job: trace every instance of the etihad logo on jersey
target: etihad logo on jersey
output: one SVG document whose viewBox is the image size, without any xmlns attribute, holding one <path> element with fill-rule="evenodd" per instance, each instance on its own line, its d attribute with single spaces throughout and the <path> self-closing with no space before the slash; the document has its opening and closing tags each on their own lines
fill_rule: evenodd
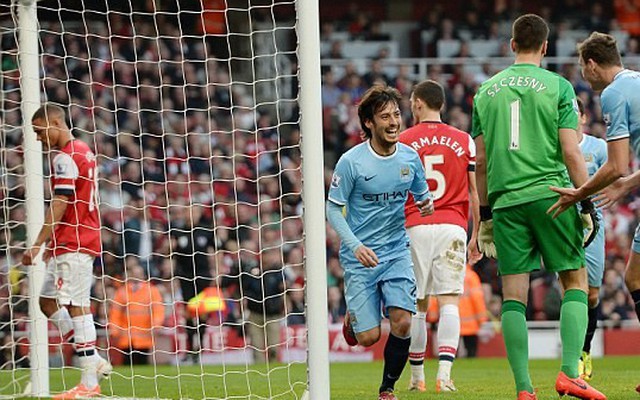
<svg viewBox="0 0 640 400">
<path fill-rule="evenodd" d="M 527 76 L 513 76 L 500 79 L 499 81 L 494 83 L 487 89 L 486 94 L 493 97 L 500 92 L 502 87 L 521 87 L 533 89 L 537 94 L 547 89 L 547 87 L 542 82 L 535 78 Z"/>
<path fill-rule="evenodd" d="M 406 201 L 409 190 L 407 189 L 403 191 L 396 191 L 380 193 L 371 193 L 373 194 L 365 193 L 362 196 L 363 200 L 371 202 L 385 202 L 402 201 L 402 202 Z"/>
</svg>

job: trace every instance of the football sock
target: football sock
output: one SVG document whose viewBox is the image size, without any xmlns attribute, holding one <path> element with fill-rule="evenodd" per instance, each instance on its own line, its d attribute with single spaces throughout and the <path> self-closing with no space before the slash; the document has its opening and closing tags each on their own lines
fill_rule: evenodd
<svg viewBox="0 0 640 400">
<path fill-rule="evenodd" d="M 411 337 L 404 338 L 400 338 L 390 333 L 384 350 L 384 360 L 383 379 L 379 391 L 381 393 L 385 391 L 393 391 L 396 382 L 400 377 L 408 358 Z"/>
<path fill-rule="evenodd" d="M 80 365 L 82 369 L 81 382 L 88 388 L 93 388 L 98 384 L 98 380 L 95 365 L 98 359 L 95 353 L 96 333 L 92 314 L 87 314 L 72 318 L 74 326 L 75 336 L 75 340 L 74 347 L 79 358 Z"/>
<path fill-rule="evenodd" d="M 562 359 L 561 370 L 571 379 L 579 377 L 578 368 L 578 363 L 587 328 L 587 296 L 586 292 L 576 289 L 569 289 L 565 293 L 562 303 L 560 315 L 560 331 L 562 346 Z"/>
<path fill-rule="evenodd" d="M 73 341 L 74 328 L 74 324 L 72 319 L 66 307 L 61 307 L 50 316 L 50 321 L 57 327 L 61 334 L 62 338 L 64 342 L 69 342 Z"/>
<path fill-rule="evenodd" d="M 592 341 L 596 331 L 597 327 L 597 319 L 598 313 L 600 306 L 599 302 L 596 307 L 588 309 L 588 322 L 587 327 L 584 344 L 582 350 L 590 354 Z"/>
<path fill-rule="evenodd" d="M 635 305 L 635 311 L 638 318 L 640 321 L 640 289 L 630 292 Z"/>
<path fill-rule="evenodd" d="M 411 343 L 409 349 L 409 361 L 411 368 L 412 376 L 411 380 L 414 382 L 425 380 L 424 373 L 424 361 L 427 342 L 426 312 L 418 312 L 412 316 L 411 335 Z"/>
<path fill-rule="evenodd" d="M 527 308 L 523 303 L 513 300 L 505 300 L 502 306 L 502 326 L 508 360 L 513 373 L 517 392 L 526 391 L 533 394 L 533 388 L 529 374 L 528 357 L 528 333 L 525 313 Z"/>
<path fill-rule="evenodd" d="M 440 319 L 437 336 L 438 336 L 439 367 L 437 377 L 438 379 L 449 380 L 450 378 L 452 365 L 455 358 L 460 337 L 460 324 L 459 309 L 457 305 L 451 304 L 446 304 L 440 308 Z"/>
</svg>

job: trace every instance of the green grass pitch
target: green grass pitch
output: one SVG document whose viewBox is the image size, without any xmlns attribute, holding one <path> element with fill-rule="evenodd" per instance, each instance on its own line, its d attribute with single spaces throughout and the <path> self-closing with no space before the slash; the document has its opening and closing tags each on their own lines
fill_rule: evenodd
<svg viewBox="0 0 640 400">
<path fill-rule="evenodd" d="M 245 367 L 199 366 L 181 367 L 159 366 L 155 368 L 150 366 L 138 367 L 133 371 L 128 367 L 117 367 L 112 377 L 101 384 L 103 395 L 127 398 L 216 399 L 299 399 L 304 391 L 306 378 L 306 366 L 301 364 L 279 365 L 262 365 Z M 512 377 L 506 359 L 459 359 L 454 364 L 453 377 L 459 392 L 440 394 L 437 399 L 467 399 L 488 400 L 515 399 L 515 391 Z M 640 400 L 640 394 L 635 393 L 635 387 L 640 381 L 640 357 L 609 357 L 594 360 L 595 375 L 592 384 L 606 394 L 609 400 Z M 376 399 L 382 368 L 382 362 L 366 363 L 335 363 L 331 365 L 331 399 L 349 400 Z M 559 367 L 559 360 L 537 360 L 531 362 L 531 372 L 534 385 L 538 390 L 538 399 L 558 399 L 553 387 Z M 435 399 L 434 389 L 436 361 L 430 360 L 426 362 L 427 393 L 407 392 L 406 387 L 410 371 L 408 365 L 397 387 L 397 394 L 400 400 Z M 29 371 L 0 371 L 0 398 L 11 398 L 17 391 L 12 383 L 16 376 L 19 386 L 25 386 Z M 51 372 L 51 390 L 56 393 L 62 389 L 65 381 L 67 387 L 73 386 L 80 379 L 77 370 L 65 369 Z M 205 373 L 205 379 L 200 378 Z"/>
</svg>

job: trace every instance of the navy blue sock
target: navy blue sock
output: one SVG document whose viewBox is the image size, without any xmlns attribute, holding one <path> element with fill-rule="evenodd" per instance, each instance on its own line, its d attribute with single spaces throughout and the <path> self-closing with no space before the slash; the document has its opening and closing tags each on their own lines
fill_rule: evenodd
<svg viewBox="0 0 640 400">
<path fill-rule="evenodd" d="M 384 350 L 384 366 L 382 383 L 378 392 L 393 391 L 396 382 L 399 378 L 407 362 L 409 353 L 409 349 L 411 341 L 410 337 L 404 338 L 399 338 L 390 333 Z"/>
<path fill-rule="evenodd" d="M 587 327 L 583 349 L 584 352 L 590 353 L 592 341 L 597 328 L 597 317 L 600 306 L 599 304 L 594 308 L 588 308 L 588 322 Z"/>
</svg>

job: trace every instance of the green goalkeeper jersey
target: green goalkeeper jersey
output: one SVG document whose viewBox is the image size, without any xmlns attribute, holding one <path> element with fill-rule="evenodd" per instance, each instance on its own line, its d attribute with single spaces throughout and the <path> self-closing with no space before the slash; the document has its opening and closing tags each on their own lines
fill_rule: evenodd
<svg viewBox="0 0 640 400">
<path fill-rule="evenodd" d="M 488 200 L 493 209 L 508 207 L 536 200 L 557 196 L 548 186 L 566 187 L 571 186 L 561 148 L 558 130 L 562 128 L 576 129 L 578 124 L 578 110 L 574 89 L 568 81 L 559 75 L 532 64 L 514 64 L 483 83 L 474 98 L 472 137 L 483 135 L 486 151 Z"/>
</svg>

